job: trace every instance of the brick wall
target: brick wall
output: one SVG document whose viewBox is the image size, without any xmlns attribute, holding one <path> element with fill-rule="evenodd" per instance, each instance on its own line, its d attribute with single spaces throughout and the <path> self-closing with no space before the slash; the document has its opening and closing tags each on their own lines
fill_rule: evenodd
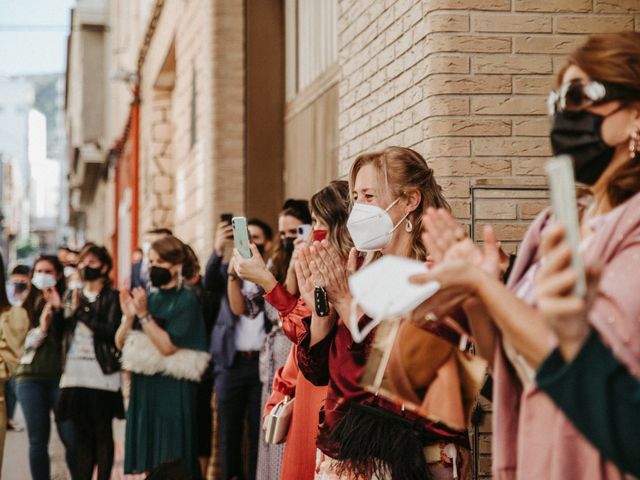
<svg viewBox="0 0 640 480">
<path fill-rule="evenodd" d="M 171 227 L 181 239 L 192 245 L 203 261 L 211 251 L 217 215 L 225 210 L 242 214 L 244 207 L 244 29 L 243 4 L 242 0 L 190 1 L 166 0 L 163 6 L 142 66 L 141 83 L 140 231 L 160 227 Z M 195 89 L 195 142 L 191 142 L 192 114 L 194 85 Z M 173 81 L 166 80 L 173 75 Z"/>
<path fill-rule="evenodd" d="M 544 180 L 541 167 L 550 153 L 545 97 L 553 83 L 553 74 L 563 65 L 565 56 L 590 33 L 640 29 L 640 4 L 635 0 L 402 0 L 393 1 L 342 0 L 339 4 L 338 43 L 341 72 L 339 108 L 340 150 L 340 172 L 345 174 L 357 153 L 394 144 L 411 147 L 423 154 L 434 169 L 452 204 L 455 214 L 466 223 L 471 221 L 471 189 L 477 182 L 539 186 Z M 474 209 L 478 219 L 500 223 L 499 234 L 511 249 L 524 230 L 510 225 L 529 223 L 531 207 L 518 207 L 512 199 L 506 198 L 501 202 L 478 202 Z"/>
<path fill-rule="evenodd" d="M 210 127 L 213 131 L 212 148 L 206 152 L 213 157 L 211 179 L 213 187 L 211 204 L 213 213 L 211 218 L 215 227 L 218 222 L 220 213 L 231 212 L 237 215 L 245 214 L 245 126 L 244 122 L 245 110 L 245 91 L 244 87 L 245 73 L 245 46 L 244 0 L 215 0 L 212 4 L 212 26 L 209 47 L 214 61 L 210 72 L 212 89 L 210 110 L 212 114 Z"/>
<path fill-rule="evenodd" d="M 550 154 L 546 108 L 546 96 L 567 54 L 589 34 L 640 29 L 640 2 L 632 0 L 340 0 L 338 16 L 338 47 L 341 72 L 339 91 L 339 169 L 345 175 L 352 161 L 361 152 L 390 145 L 409 146 L 422 153 L 435 171 L 458 218 L 470 224 L 473 235 L 480 239 L 483 224 L 495 224 L 499 239 L 513 252 L 531 220 L 548 203 L 542 166 Z M 490 477 L 490 413 L 480 425 L 479 470 L 481 478 Z M 484 402 L 485 409 L 490 410 L 490 403 Z"/>
<path fill-rule="evenodd" d="M 207 50 L 208 42 L 207 36 L 210 20 L 205 13 L 208 8 L 204 0 L 182 3 L 177 13 L 176 38 L 175 42 L 176 56 L 176 80 L 174 92 L 174 141 L 176 158 L 175 165 L 175 229 L 181 239 L 190 244 L 198 251 L 202 251 L 206 240 L 210 237 L 206 231 L 210 214 L 210 201 L 207 197 L 210 158 L 203 154 L 211 143 L 211 131 L 205 126 L 209 114 L 203 106 L 202 100 L 211 94 L 211 87 L 207 80 L 207 70 L 211 65 L 212 60 Z M 192 144 L 192 114 L 195 121 L 195 142 Z M 195 115 L 191 112 L 195 98 Z"/>
</svg>

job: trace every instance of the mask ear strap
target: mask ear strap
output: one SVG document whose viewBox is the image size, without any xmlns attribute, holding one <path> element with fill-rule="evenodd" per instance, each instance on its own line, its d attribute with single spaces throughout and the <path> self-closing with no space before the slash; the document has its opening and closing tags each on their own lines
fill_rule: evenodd
<svg viewBox="0 0 640 480">
<path fill-rule="evenodd" d="M 400 198 L 401 197 L 396 198 L 385 210 L 387 212 L 392 208 L 399 202 Z"/>
<path fill-rule="evenodd" d="M 410 214 L 412 212 L 409 212 L 403 216 L 397 224 L 395 224 L 389 233 L 393 233 L 402 223 Z M 399 202 L 400 198 L 399 196 L 398 198 L 389 205 L 385 210 L 388 213 L 389 210 Z"/>
<path fill-rule="evenodd" d="M 393 233 L 402 223 L 410 214 L 412 212 L 409 212 L 401 218 L 399 222 L 393 227 L 390 233 Z"/>
<path fill-rule="evenodd" d="M 368 336 L 370 332 L 382 322 L 386 314 L 384 313 L 371 320 L 362 330 L 359 329 L 357 311 L 357 300 L 352 297 L 351 304 L 351 309 L 348 327 L 355 343 L 360 343 Z"/>
</svg>

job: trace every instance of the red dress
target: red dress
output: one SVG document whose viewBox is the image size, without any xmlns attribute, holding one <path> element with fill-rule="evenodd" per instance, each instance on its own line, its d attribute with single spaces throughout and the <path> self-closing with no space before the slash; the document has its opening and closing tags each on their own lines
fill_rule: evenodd
<svg viewBox="0 0 640 480">
<path fill-rule="evenodd" d="M 327 386 L 315 386 L 305 378 L 299 369 L 296 358 L 298 346 L 294 344 L 284 366 L 277 372 L 273 382 L 272 393 L 267 403 L 264 414 L 268 414 L 275 405 L 286 396 L 295 397 L 294 405 L 291 422 L 285 445 L 280 474 L 281 480 L 313 480 L 315 471 L 316 453 L 316 438 L 318 433 L 319 411 L 326 397 Z M 303 301 L 297 299 L 288 293 L 279 283 L 273 290 L 265 294 L 265 299 L 279 311 L 283 325 L 283 329 L 290 339 L 295 338 L 295 333 L 302 325 L 301 319 L 310 316 L 311 312 Z"/>
</svg>

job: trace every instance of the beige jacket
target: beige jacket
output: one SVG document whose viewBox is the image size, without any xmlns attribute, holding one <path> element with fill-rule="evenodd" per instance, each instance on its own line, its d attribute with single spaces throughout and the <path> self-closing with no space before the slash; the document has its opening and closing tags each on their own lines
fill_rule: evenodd
<svg viewBox="0 0 640 480">
<path fill-rule="evenodd" d="M 0 314 L 0 380 L 5 380 L 11 377 L 15 371 L 24 350 L 25 339 L 30 325 L 29 318 L 25 309 L 13 306 Z"/>
</svg>

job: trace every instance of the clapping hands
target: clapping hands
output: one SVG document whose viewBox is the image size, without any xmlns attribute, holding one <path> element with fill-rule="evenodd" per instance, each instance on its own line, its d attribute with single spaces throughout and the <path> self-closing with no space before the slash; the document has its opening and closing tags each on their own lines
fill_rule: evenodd
<svg viewBox="0 0 640 480">
<path fill-rule="evenodd" d="M 553 225 L 543 236 L 541 244 L 541 250 L 544 260 L 536 277 L 536 285 L 535 292 L 538 308 L 543 314 L 549 325 L 557 336 L 560 352 L 567 361 L 572 360 L 578 352 L 590 333 L 591 329 L 587 319 L 587 314 L 597 295 L 597 288 L 600 276 L 598 271 L 587 271 L 588 292 L 585 298 L 578 297 L 574 293 L 577 280 L 577 276 L 571 265 L 571 250 L 565 239 L 565 231 L 563 225 Z"/>
</svg>

